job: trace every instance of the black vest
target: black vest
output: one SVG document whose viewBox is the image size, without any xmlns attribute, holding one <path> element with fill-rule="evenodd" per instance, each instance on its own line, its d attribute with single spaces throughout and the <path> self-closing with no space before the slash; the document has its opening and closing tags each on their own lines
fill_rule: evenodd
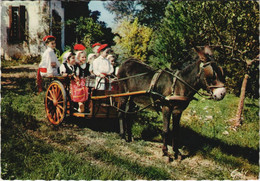
<svg viewBox="0 0 260 181">
<path fill-rule="evenodd" d="M 89 68 L 90 65 L 87 63 L 86 62 L 86 67 L 84 69 L 80 67 L 82 66 L 78 65 L 79 71 L 80 69 L 79 76 L 80 77 L 86 77 L 90 75 Z"/>
<path fill-rule="evenodd" d="M 74 73 L 75 75 L 76 73 L 76 66 L 73 66 L 73 69 L 75 70 L 72 70 L 69 68 L 67 63 L 63 63 L 65 67 L 66 71 L 65 73 L 70 74 Z"/>
</svg>

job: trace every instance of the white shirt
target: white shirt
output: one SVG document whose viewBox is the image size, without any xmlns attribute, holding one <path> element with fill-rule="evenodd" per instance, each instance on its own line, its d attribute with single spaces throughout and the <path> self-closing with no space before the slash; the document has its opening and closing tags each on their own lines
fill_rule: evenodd
<svg viewBox="0 0 260 181">
<path fill-rule="evenodd" d="M 93 71 L 95 75 L 100 76 L 100 74 L 109 74 L 113 73 L 114 69 L 110 62 L 110 61 L 105 58 L 101 56 L 100 56 L 94 60 L 93 63 Z"/>
<path fill-rule="evenodd" d="M 51 74 L 55 76 L 58 74 L 57 71 L 57 70 L 60 65 L 59 61 L 58 60 L 56 55 L 55 54 L 53 49 L 49 47 L 47 47 L 47 48 L 43 54 L 42 57 L 42 59 L 39 65 L 39 68 L 47 68 L 47 73 L 42 73 L 41 71 L 42 76 L 46 75 L 47 74 Z M 56 63 L 56 67 L 54 69 L 51 65 L 51 62 L 55 62 Z"/>
</svg>

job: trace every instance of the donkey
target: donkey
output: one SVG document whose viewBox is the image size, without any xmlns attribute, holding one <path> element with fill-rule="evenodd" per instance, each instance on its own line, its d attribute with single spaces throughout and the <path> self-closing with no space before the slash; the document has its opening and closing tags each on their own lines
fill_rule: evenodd
<svg viewBox="0 0 260 181">
<path fill-rule="evenodd" d="M 175 159 L 181 159 L 181 155 L 178 149 L 179 147 L 179 141 L 178 137 L 179 133 L 179 124 L 182 113 L 187 107 L 195 94 L 202 88 L 208 92 L 212 99 L 217 100 L 222 100 L 227 92 L 224 86 L 225 79 L 222 68 L 217 65 L 213 58 L 211 49 L 207 46 L 202 50 L 196 49 L 199 58 L 192 64 L 180 71 L 174 73 L 166 69 L 165 70 L 157 71 L 135 59 L 130 59 L 124 62 L 120 67 L 117 76 L 119 80 L 119 90 L 121 93 L 138 91 L 143 90 L 148 90 L 148 94 L 125 97 L 120 98 L 121 109 L 126 111 L 118 114 L 121 119 L 120 126 L 120 133 L 124 138 L 127 132 L 128 136 L 128 141 L 131 141 L 132 137 L 131 129 L 132 125 L 132 120 L 127 116 L 127 112 L 132 112 L 135 108 L 135 104 L 142 107 L 153 105 L 153 108 L 158 111 L 162 111 L 163 115 L 163 156 L 167 156 L 172 159 L 168 151 L 167 144 L 169 137 L 169 127 L 171 116 L 173 120 L 172 140 L 172 147 Z"/>
</svg>

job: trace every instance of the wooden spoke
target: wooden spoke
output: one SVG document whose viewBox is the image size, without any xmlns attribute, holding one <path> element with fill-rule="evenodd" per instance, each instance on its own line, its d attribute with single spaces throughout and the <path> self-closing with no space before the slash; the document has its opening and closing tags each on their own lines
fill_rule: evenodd
<svg viewBox="0 0 260 181">
<path fill-rule="evenodd" d="M 50 89 L 49 91 L 50 95 L 54 98 L 55 97 L 52 91 L 54 90 Z"/>
<path fill-rule="evenodd" d="M 57 122 L 56 119 L 56 113 L 54 112 L 53 116 L 53 120 L 56 122 Z"/>
<path fill-rule="evenodd" d="M 61 110 L 58 106 L 56 110 L 57 110 L 57 113 L 61 114 Z"/>
<path fill-rule="evenodd" d="M 59 104 L 56 106 L 64 111 L 64 108 L 60 105 Z"/>
<path fill-rule="evenodd" d="M 62 117 L 62 114 L 59 108 L 57 108 L 57 116 L 58 118 Z"/>
<path fill-rule="evenodd" d="M 56 96 L 59 97 L 57 99 L 59 102 L 60 99 L 64 100 L 62 99 L 63 97 L 61 93 L 59 96 L 60 97 Z"/>
<path fill-rule="evenodd" d="M 61 89 L 57 88 L 56 91 L 56 97 L 61 96 L 63 95 L 61 94 L 60 93 Z"/>
<path fill-rule="evenodd" d="M 47 95 L 48 100 L 51 100 L 52 102 L 53 98 L 49 96 L 48 96 Z"/>
</svg>

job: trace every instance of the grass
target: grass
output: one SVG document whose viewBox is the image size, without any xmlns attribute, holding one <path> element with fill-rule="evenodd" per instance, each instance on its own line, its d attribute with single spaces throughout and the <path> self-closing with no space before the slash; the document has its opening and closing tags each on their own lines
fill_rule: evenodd
<svg viewBox="0 0 260 181">
<path fill-rule="evenodd" d="M 223 101 L 216 102 L 198 97 L 199 101 L 192 101 L 188 108 L 184 113 L 181 120 L 181 151 L 188 156 L 180 162 L 176 161 L 169 163 L 167 157 L 162 157 L 161 144 L 162 117 L 153 112 L 145 112 L 133 117 L 134 121 L 133 131 L 135 142 L 128 143 L 121 139 L 117 133 L 97 129 L 91 129 L 87 126 L 90 121 L 75 118 L 74 123 L 68 121 L 58 127 L 52 126 L 46 119 L 43 100 L 44 93 L 36 94 L 35 81 L 25 76 L 15 80 L 17 85 L 13 87 L 2 86 L 1 115 L 1 147 L 1 178 L 5 180 L 62 180 L 86 180 L 97 179 L 104 180 L 108 179 L 115 180 L 138 179 L 205 180 L 232 180 L 257 179 L 259 171 L 258 158 L 259 148 L 258 101 L 253 99 L 246 99 L 245 104 L 243 124 L 238 130 L 233 130 L 228 120 L 234 116 L 239 99 L 232 95 L 227 95 Z M 94 124 L 98 125 L 98 120 L 91 120 Z"/>
</svg>

